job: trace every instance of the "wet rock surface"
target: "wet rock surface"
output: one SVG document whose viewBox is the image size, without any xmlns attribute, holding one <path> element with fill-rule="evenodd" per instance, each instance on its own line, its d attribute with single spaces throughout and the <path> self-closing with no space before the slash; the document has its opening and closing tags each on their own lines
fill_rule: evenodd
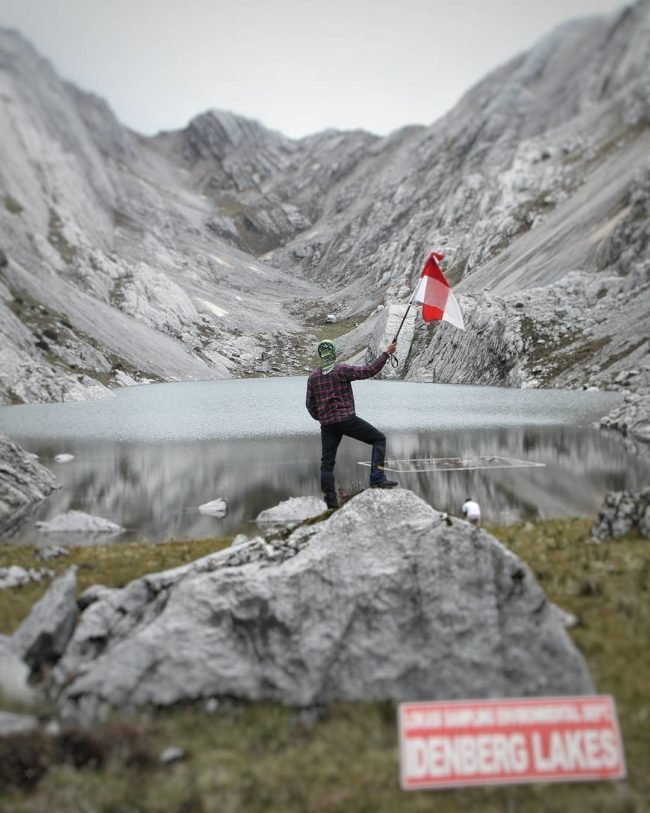
<svg viewBox="0 0 650 813">
<path fill-rule="evenodd" d="M 0 434 L 0 533 L 5 533 L 24 519 L 29 511 L 48 496 L 56 488 L 56 480 L 53 474 L 39 463 L 34 457 L 4 435 Z"/>
</svg>

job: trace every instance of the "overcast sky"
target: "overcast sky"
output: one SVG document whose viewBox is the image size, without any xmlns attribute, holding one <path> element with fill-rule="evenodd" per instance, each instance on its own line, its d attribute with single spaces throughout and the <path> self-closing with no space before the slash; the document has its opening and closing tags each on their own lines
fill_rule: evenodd
<svg viewBox="0 0 650 813">
<path fill-rule="evenodd" d="M 183 128 L 192 117 L 210 108 L 226 109 L 255 119 L 294 138 L 331 127 L 339 129 L 363 128 L 382 135 L 406 124 L 430 124 L 453 106 L 463 93 L 492 69 L 533 44 L 556 25 L 574 17 L 610 13 L 628 4 L 623 0 L 0 0 L 0 26 L 18 29 L 51 62 L 62 77 L 105 98 L 122 123 L 143 134 Z"/>
</svg>

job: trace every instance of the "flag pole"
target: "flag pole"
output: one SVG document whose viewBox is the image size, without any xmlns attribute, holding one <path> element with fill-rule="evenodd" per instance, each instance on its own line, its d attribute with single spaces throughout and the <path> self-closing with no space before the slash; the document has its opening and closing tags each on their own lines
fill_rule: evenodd
<svg viewBox="0 0 650 813">
<path fill-rule="evenodd" d="M 410 301 L 403 317 L 395 335 L 392 341 L 393 344 L 396 343 L 400 332 L 407 316 L 413 303 Z"/>
<path fill-rule="evenodd" d="M 396 343 L 407 316 L 413 304 L 415 296 L 419 284 L 419 280 L 413 291 L 409 301 L 408 306 L 403 317 L 393 340 L 392 343 Z"/>
</svg>

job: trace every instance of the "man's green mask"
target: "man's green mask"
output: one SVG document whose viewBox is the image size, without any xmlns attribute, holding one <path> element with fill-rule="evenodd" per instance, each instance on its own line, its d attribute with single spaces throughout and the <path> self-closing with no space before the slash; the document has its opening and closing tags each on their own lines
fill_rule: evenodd
<svg viewBox="0 0 650 813">
<path fill-rule="evenodd" d="M 333 341 L 326 340 L 320 342 L 317 349 L 318 355 L 321 361 L 321 370 L 324 375 L 328 374 L 335 366 L 337 349 Z"/>
</svg>

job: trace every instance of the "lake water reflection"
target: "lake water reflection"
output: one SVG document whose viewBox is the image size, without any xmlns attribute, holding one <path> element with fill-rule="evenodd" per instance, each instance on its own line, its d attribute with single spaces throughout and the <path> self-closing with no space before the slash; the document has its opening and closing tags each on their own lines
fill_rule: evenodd
<svg viewBox="0 0 650 813">
<path fill-rule="evenodd" d="M 152 385 L 119 391 L 116 398 L 95 402 L 0 408 L 0 429 L 40 457 L 55 473 L 61 486 L 15 534 L 15 541 L 44 545 L 56 540 L 35 530 L 34 522 L 73 508 L 108 518 L 131 531 L 119 539 L 187 539 L 255 530 L 250 521 L 263 509 L 291 496 L 319 494 L 318 472 L 320 451 L 318 427 L 304 410 L 305 378 L 295 378 Z M 650 478 L 649 466 L 627 453 L 619 439 L 592 427 L 593 422 L 612 407 L 618 396 L 606 393 L 521 390 L 368 381 L 355 384 L 358 412 L 387 432 L 391 458 L 504 456 L 544 463 L 545 467 L 441 472 L 402 473 L 397 479 L 436 508 L 456 514 L 467 495 L 480 501 L 486 521 L 507 522 L 526 517 L 557 517 L 595 514 L 607 490 L 645 486 Z M 337 463 L 338 485 L 352 490 L 364 485 L 369 470 L 357 463 L 368 459 L 368 446 L 346 439 L 341 446 Z M 222 519 L 201 515 L 197 506 L 219 497 L 228 499 L 229 513 Z M 64 451 L 75 455 L 73 462 L 57 464 L 53 457 Z"/>
</svg>

